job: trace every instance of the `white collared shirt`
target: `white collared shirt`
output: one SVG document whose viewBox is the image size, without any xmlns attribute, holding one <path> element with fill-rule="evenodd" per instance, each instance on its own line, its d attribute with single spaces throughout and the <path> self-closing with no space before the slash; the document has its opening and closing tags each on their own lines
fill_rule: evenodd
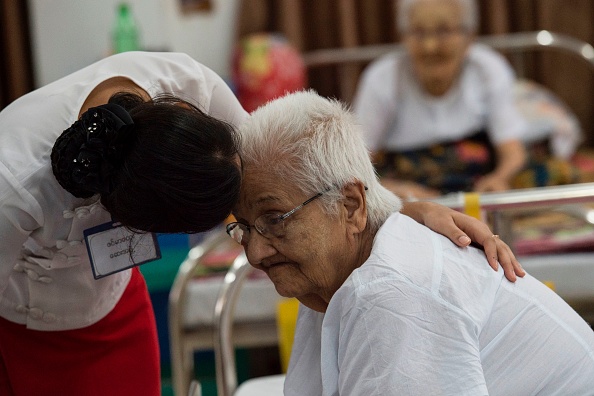
<svg viewBox="0 0 594 396">
<path fill-rule="evenodd" d="M 342 395 L 453 395 L 592 395 L 594 391 L 594 333 L 584 320 L 551 290 L 529 275 L 512 283 L 506 280 L 501 269 L 496 273 L 489 267 L 483 252 L 474 248 L 461 248 L 402 214 L 395 214 L 387 220 L 376 236 L 370 257 L 362 266 L 354 271 L 332 298 L 325 315 L 301 306 L 285 388 L 285 395 Z"/>
</svg>

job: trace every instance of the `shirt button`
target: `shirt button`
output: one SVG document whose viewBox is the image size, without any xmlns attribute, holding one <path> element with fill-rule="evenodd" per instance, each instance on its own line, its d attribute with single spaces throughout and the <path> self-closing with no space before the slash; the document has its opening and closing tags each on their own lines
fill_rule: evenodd
<svg viewBox="0 0 594 396">
<path fill-rule="evenodd" d="M 28 270 L 27 273 L 27 274 L 30 279 L 35 281 L 39 279 L 39 274 L 36 272 L 32 270 Z"/>
<path fill-rule="evenodd" d="M 64 210 L 63 213 L 63 217 L 67 219 L 75 217 L 74 216 L 74 211 L 68 210 Z"/>
<path fill-rule="evenodd" d="M 47 312 L 43 314 L 43 319 L 42 317 L 43 322 L 48 323 L 52 323 L 56 321 L 57 319 L 56 315 L 52 313 Z"/>
<path fill-rule="evenodd" d="M 26 313 L 28 312 L 28 308 L 26 306 L 22 305 L 17 305 L 15 309 L 17 313 Z"/>
<path fill-rule="evenodd" d="M 36 320 L 42 319 L 44 313 L 41 309 L 37 308 L 30 308 L 29 310 L 29 314 L 31 317 L 32 318 Z"/>
<path fill-rule="evenodd" d="M 75 211 L 76 216 L 79 220 L 80 219 L 87 217 L 90 213 L 89 209 L 87 208 L 77 208 Z"/>
</svg>

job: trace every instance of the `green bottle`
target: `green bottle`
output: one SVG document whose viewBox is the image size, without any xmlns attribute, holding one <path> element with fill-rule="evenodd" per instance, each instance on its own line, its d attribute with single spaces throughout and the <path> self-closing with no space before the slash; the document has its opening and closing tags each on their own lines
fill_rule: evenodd
<svg viewBox="0 0 594 396">
<path fill-rule="evenodd" d="M 139 40 L 139 32 L 134 18 L 131 12 L 129 5 L 125 3 L 121 3 L 118 7 L 117 15 L 112 37 L 113 53 L 119 53 L 129 51 L 135 51 L 140 49 Z"/>
</svg>

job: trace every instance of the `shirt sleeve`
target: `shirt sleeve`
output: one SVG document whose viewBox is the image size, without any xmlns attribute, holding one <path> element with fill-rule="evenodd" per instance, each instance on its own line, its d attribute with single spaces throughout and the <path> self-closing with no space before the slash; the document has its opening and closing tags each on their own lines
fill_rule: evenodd
<svg viewBox="0 0 594 396">
<path fill-rule="evenodd" d="M 334 295 L 341 301 L 339 310 L 328 310 L 327 314 L 335 315 L 329 322 L 338 322 L 340 326 L 332 326 L 337 332 L 336 379 L 326 376 L 329 387 L 332 382 L 338 383 L 338 392 L 341 396 L 352 395 L 427 395 L 431 394 L 450 395 L 488 395 L 479 353 L 477 327 L 468 316 L 430 292 L 409 283 L 404 279 L 394 277 L 366 285 L 363 290 L 352 291 L 348 296 Z M 321 347 L 332 349 L 331 342 Z M 333 366 L 324 362 L 327 368 Z"/>
<path fill-rule="evenodd" d="M 238 128 L 248 115 L 241 105 L 229 86 L 216 72 L 184 53 L 126 52 L 109 57 L 109 62 L 103 66 L 107 72 L 134 76 L 139 85 L 144 87 L 152 95 L 164 93 L 170 93 L 196 104 L 201 110 L 214 117 L 229 123 Z"/>
<path fill-rule="evenodd" d="M 211 93 L 210 104 L 208 110 L 209 115 L 227 122 L 238 128 L 241 124 L 247 118 L 248 114 L 243 108 L 233 92 L 225 81 L 217 74 L 209 68 L 202 66 L 207 85 Z"/>
<path fill-rule="evenodd" d="M 392 92 L 398 88 L 395 85 L 395 80 L 393 77 L 396 73 L 395 67 L 392 62 L 383 62 L 381 63 L 371 64 L 363 73 L 359 82 L 355 96 L 353 100 L 353 109 L 361 125 L 363 134 L 364 140 L 369 150 L 376 151 L 382 147 L 384 138 L 390 125 L 393 121 L 394 113 L 394 103 Z"/>
</svg>

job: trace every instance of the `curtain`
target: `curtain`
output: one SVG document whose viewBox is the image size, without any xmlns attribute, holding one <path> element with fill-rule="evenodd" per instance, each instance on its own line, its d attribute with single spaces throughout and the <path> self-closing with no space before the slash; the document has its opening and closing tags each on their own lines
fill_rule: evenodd
<svg viewBox="0 0 594 396">
<path fill-rule="evenodd" d="M 0 110 L 19 97 L 33 89 L 33 79 L 29 28 L 28 17 L 27 2 L 19 0 L 0 0 Z"/>
<path fill-rule="evenodd" d="M 298 49 L 303 52 L 318 49 L 395 42 L 399 40 L 395 27 L 395 0 L 241 0 L 238 28 L 239 37 L 256 32 L 281 32 Z M 485 35 L 546 29 L 554 32 L 571 36 L 589 43 L 594 43 L 594 0 L 477 0 L 480 7 L 480 34 Z M 525 76 L 543 84 L 558 94 L 577 115 L 588 138 L 587 143 L 594 145 L 594 116 L 591 110 L 594 104 L 594 85 L 593 70 L 588 65 L 562 55 L 550 52 L 531 55 L 524 63 L 526 71 Z M 364 65 L 349 70 L 339 70 L 335 67 L 317 68 L 309 71 L 309 85 L 324 96 L 339 96 L 341 76 L 345 73 L 359 74 Z"/>
</svg>

